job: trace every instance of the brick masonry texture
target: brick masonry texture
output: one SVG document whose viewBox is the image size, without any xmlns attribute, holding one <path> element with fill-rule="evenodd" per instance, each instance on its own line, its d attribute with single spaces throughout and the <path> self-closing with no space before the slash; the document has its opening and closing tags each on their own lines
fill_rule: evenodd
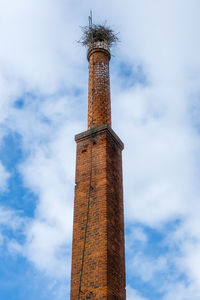
<svg viewBox="0 0 200 300">
<path fill-rule="evenodd" d="M 88 129 L 94 128 L 101 125 L 105 124 L 109 124 L 111 127 L 111 112 L 110 91 L 110 87 L 109 66 L 110 54 L 107 50 L 100 48 L 94 48 L 89 51 L 88 59 L 89 61 L 89 75 L 88 98 Z"/>
<path fill-rule="evenodd" d="M 104 125 L 85 132 L 76 136 L 77 148 L 76 168 L 75 191 L 74 213 L 72 258 L 71 289 L 71 300 L 84 299 L 97 299 L 126 300 L 125 283 L 125 265 L 124 242 L 124 223 L 123 200 L 122 177 L 122 154 L 123 144 L 108 125 Z M 81 286 L 80 298 L 78 292 Z"/>
<path fill-rule="evenodd" d="M 71 300 L 95 299 L 126 300 L 126 294 L 124 236 L 124 221 L 123 198 L 122 173 L 122 156 L 123 144 L 111 128 L 110 80 L 109 75 L 109 66 L 110 54 L 108 46 L 101 42 L 99 42 L 91 46 L 88 51 L 89 71 L 88 114 L 88 130 L 75 136 L 77 144 L 75 190 L 73 234 L 72 255 L 71 286 Z"/>
</svg>

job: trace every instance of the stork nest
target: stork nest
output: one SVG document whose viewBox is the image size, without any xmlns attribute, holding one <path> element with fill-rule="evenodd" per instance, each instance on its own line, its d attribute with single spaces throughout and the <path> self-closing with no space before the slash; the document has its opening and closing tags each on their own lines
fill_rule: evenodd
<svg viewBox="0 0 200 300">
<path fill-rule="evenodd" d="M 80 40 L 79 41 L 83 46 L 87 46 L 89 47 L 92 43 L 97 42 L 106 42 L 108 45 L 110 47 L 119 42 L 118 33 L 116 34 L 110 27 L 103 25 L 97 25 L 93 24 L 92 27 L 86 26 L 81 27 L 82 31 L 82 36 Z"/>
</svg>

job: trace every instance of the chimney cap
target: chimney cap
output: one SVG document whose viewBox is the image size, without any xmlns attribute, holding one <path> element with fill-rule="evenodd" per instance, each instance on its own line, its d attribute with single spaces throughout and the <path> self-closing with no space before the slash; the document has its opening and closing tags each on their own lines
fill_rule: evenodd
<svg viewBox="0 0 200 300">
<path fill-rule="evenodd" d="M 91 43 L 88 49 L 87 54 L 87 58 L 89 61 L 89 58 L 93 53 L 98 52 L 103 52 L 107 54 L 109 58 L 109 61 L 111 57 L 109 44 L 105 41 L 99 41 Z"/>
</svg>

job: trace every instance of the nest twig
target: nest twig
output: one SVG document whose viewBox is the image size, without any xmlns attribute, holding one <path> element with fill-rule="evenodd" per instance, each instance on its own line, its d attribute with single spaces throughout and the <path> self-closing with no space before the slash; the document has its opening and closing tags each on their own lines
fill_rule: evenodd
<svg viewBox="0 0 200 300">
<path fill-rule="evenodd" d="M 116 34 L 110 27 L 103 25 L 97 25 L 93 24 L 92 27 L 86 26 L 81 27 L 82 31 L 82 36 L 80 40 L 79 41 L 83 46 L 87 46 L 89 47 L 92 43 L 97 42 L 106 42 L 108 45 L 110 47 L 119 42 L 118 33 Z"/>
</svg>

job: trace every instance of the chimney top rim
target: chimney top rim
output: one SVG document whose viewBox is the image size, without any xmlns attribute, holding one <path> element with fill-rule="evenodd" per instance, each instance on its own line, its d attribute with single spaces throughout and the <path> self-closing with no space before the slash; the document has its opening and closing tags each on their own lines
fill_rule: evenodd
<svg viewBox="0 0 200 300">
<path fill-rule="evenodd" d="M 107 42 L 103 41 L 97 41 L 99 42 L 95 42 L 91 43 L 89 47 L 88 46 L 87 57 L 89 61 L 89 57 L 95 52 L 103 52 L 107 54 L 110 60 L 111 56 L 110 51 L 110 48 Z"/>
</svg>

